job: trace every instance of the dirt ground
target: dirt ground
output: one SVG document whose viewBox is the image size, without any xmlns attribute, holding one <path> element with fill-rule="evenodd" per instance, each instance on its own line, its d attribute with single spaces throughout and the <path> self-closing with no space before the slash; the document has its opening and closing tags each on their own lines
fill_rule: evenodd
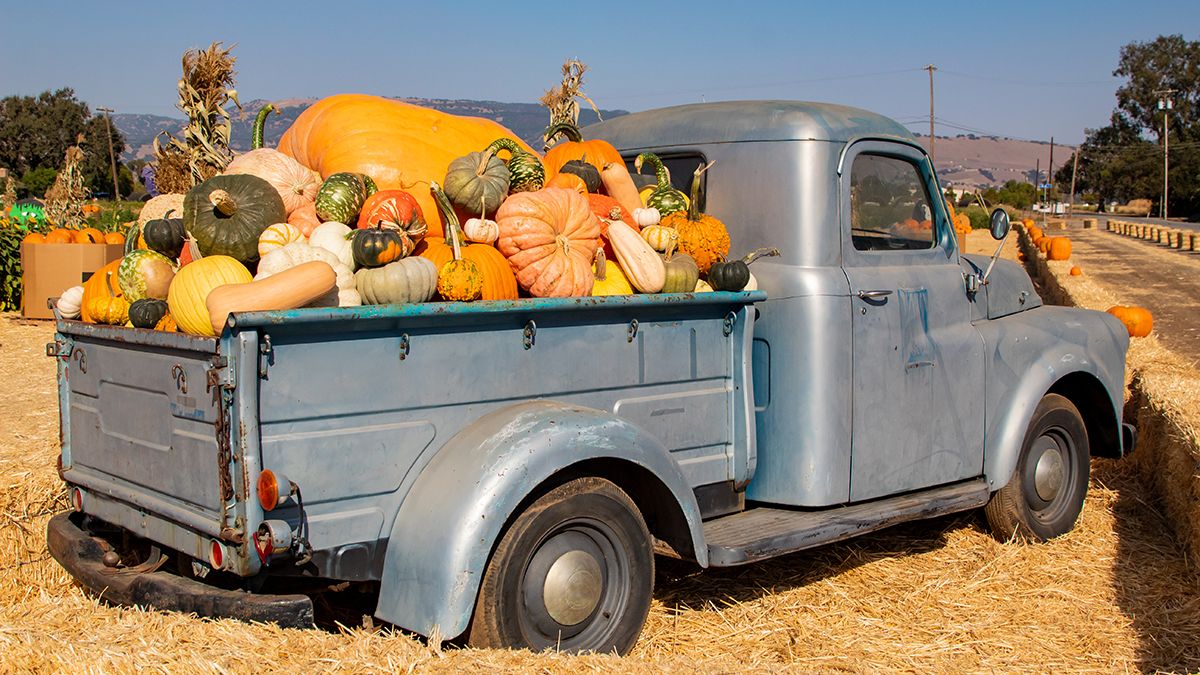
<svg viewBox="0 0 1200 675">
<path fill-rule="evenodd" d="M 729 672 L 734 671 L 909 672 L 1195 672 L 1200 670 L 1200 577 L 1189 568 L 1144 487 L 1127 464 L 1094 460 L 1091 490 L 1078 526 L 1070 534 L 1043 546 L 996 542 L 986 532 L 979 512 L 902 526 L 852 541 L 741 568 L 705 571 L 660 558 L 654 600 L 645 630 L 633 653 L 626 658 L 458 649 L 423 640 L 369 621 L 348 619 L 327 629 L 296 630 L 105 605 L 85 595 L 46 553 L 44 529 L 50 514 L 66 507 L 53 466 L 58 450 L 54 366 L 42 347 L 53 337 L 51 324 L 0 315 L 0 596 L 0 672 L 219 672 L 512 671 Z M 985 233 L 976 232 L 967 250 L 991 253 L 995 245 Z M 1076 253 L 1085 269 L 1101 272 L 1081 240 Z"/>
</svg>

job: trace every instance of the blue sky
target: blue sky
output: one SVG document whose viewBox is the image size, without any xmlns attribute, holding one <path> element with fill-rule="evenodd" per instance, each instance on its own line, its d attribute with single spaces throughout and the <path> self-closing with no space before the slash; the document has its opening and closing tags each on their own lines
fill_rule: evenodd
<svg viewBox="0 0 1200 675">
<path fill-rule="evenodd" d="M 949 125 L 1014 137 L 1076 144 L 1086 128 L 1106 124 L 1120 80 L 1111 76 L 1121 45 L 1183 31 L 1186 39 L 1199 39 L 1200 2 L 1043 2 L 969 3 L 826 2 L 812 3 L 597 1 L 572 5 L 560 2 L 359 2 L 354 0 L 273 2 L 44 2 L 0 0 L 5 27 L 0 43 L 0 97 L 69 86 L 87 103 L 132 113 L 178 114 L 174 109 L 181 51 L 217 40 L 236 45 L 238 89 L 243 100 L 320 96 L 351 91 L 386 95 L 532 102 L 557 81 L 563 58 L 576 57 L 590 65 L 585 90 L 601 107 L 637 110 L 703 100 L 774 98 L 828 101 L 865 107 L 927 131 L 928 79 L 921 66 L 934 62 L 939 135 L 964 132 Z"/>
</svg>

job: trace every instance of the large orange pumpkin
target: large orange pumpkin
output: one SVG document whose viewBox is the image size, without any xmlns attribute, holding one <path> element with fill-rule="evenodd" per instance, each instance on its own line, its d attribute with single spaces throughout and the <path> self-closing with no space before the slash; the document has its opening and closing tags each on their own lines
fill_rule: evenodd
<svg viewBox="0 0 1200 675">
<path fill-rule="evenodd" d="M 578 127 L 570 122 L 561 122 L 547 130 L 551 136 L 562 134 L 567 140 L 558 143 L 548 150 L 542 161 L 545 170 L 547 185 L 567 162 L 574 160 L 584 160 L 596 167 L 599 172 L 608 163 L 624 163 L 623 159 L 615 147 L 606 141 L 597 139 L 597 140 L 584 141 Z"/>
<path fill-rule="evenodd" d="M 305 110 L 281 137 L 278 149 L 326 177 L 338 172 L 355 172 L 369 175 L 381 190 L 398 189 L 412 192 L 429 218 L 429 236 L 442 237 L 442 220 L 428 188 L 430 181 L 443 179 L 452 160 L 472 152 L 481 151 L 499 136 L 518 138 L 515 134 L 498 123 L 481 118 L 457 116 L 402 102 L 363 94 L 341 94 L 322 99 Z M 533 149 L 518 140 L 523 149 L 533 153 Z"/>
<path fill-rule="evenodd" d="M 509 196 L 496 213 L 500 233 L 496 245 L 515 270 L 518 283 L 535 297 L 568 297 L 589 295 L 594 281 L 592 262 L 600 242 L 600 226 L 585 197 L 571 190 L 551 187 L 535 192 L 524 192 Z"/>
<path fill-rule="evenodd" d="M 1047 251 L 1048 260 L 1063 261 L 1067 260 L 1071 257 L 1072 247 L 1070 240 L 1065 237 L 1053 237 Z"/>
<path fill-rule="evenodd" d="M 39 233 L 34 232 L 28 234 L 22 239 L 22 243 L 37 244 L 46 243 L 46 237 Z"/>
<path fill-rule="evenodd" d="M 1107 312 L 1119 319 L 1125 326 L 1130 337 L 1144 337 L 1150 334 L 1153 328 L 1152 314 L 1147 309 L 1137 306 L 1118 306 L 1108 308 Z"/>
<path fill-rule="evenodd" d="M 63 228 L 55 228 L 46 235 L 45 243 L 52 244 L 74 243 L 75 240 L 73 231 Z"/>
<path fill-rule="evenodd" d="M 94 299 L 114 297 L 124 297 L 118 282 L 118 270 L 122 259 L 118 258 L 95 271 L 89 279 L 83 284 L 84 290 L 81 306 L 81 318 L 84 322 L 95 323 L 88 310 L 89 302 Z"/>
<path fill-rule="evenodd" d="M 119 232 L 106 232 L 103 238 L 105 244 L 114 244 L 125 245 L 125 235 Z"/>
</svg>

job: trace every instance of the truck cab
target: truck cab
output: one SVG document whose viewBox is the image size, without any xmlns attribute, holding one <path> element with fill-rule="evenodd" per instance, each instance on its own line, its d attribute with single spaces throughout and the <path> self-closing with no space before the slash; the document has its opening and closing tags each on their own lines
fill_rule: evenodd
<svg viewBox="0 0 1200 675">
<path fill-rule="evenodd" d="M 901 125 L 862 109 L 802 102 L 762 101 L 689 105 L 623 116 L 588 128 L 585 135 L 610 141 L 630 163 L 642 151 L 661 156 L 681 189 L 703 164 L 703 210 L 727 224 L 737 255 L 762 247 L 777 247 L 783 255 L 755 263 L 756 291 L 234 313 L 217 339 L 60 322 L 48 354 L 57 358 L 64 443 L 62 469 L 76 512 L 55 517 L 49 527 L 49 550 L 87 588 L 113 601 L 303 625 L 312 621 L 311 600 L 259 593 L 268 579 L 297 578 L 378 583 L 377 617 L 423 635 L 462 636 L 472 645 L 628 652 L 637 639 L 651 602 L 655 554 L 689 559 L 700 567 L 740 565 L 841 540 L 905 521 L 982 507 L 1000 539 L 1048 540 L 1072 528 L 1087 492 L 1089 456 L 1120 456 L 1132 448 L 1132 430 L 1120 423 L 1127 332 L 1111 315 L 1043 305 L 1026 273 L 1014 263 L 961 253 L 927 155 Z M 134 562 L 96 543 L 115 534 L 190 564 L 196 575 L 169 575 L 150 560 L 134 575 L 113 575 L 106 567 Z M 1006 215 L 994 215 L 996 237 L 1008 234 Z M 214 588 L 207 575 L 220 576 L 236 590 Z"/>
</svg>

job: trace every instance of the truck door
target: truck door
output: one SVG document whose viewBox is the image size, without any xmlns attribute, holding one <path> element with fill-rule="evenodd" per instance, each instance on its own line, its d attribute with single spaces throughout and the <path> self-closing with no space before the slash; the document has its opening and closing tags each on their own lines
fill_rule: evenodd
<svg viewBox="0 0 1200 675">
<path fill-rule="evenodd" d="M 966 293 L 956 240 L 925 157 L 918 149 L 901 143 L 872 140 L 856 142 L 847 149 L 840 166 L 843 267 L 849 282 L 852 331 L 852 378 L 851 501 L 859 501 L 951 482 L 983 473 L 983 342 L 970 321 L 970 299 Z"/>
</svg>

